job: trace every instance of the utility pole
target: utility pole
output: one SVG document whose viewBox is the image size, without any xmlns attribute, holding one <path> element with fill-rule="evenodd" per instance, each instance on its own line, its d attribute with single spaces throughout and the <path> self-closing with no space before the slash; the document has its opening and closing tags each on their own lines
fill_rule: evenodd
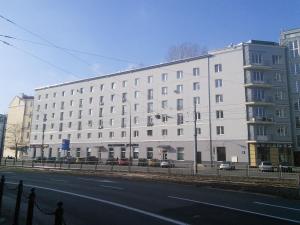
<svg viewBox="0 0 300 225">
<path fill-rule="evenodd" d="M 132 119 L 131 108 L 131 104 L 128 106 L 130 106 L 129 113 L 129 172 L 131 169 L 130 170 L 132 163 Z"/>
<path fill-rule="evenodd" d="M 196 102 L 194 99 L 194 175 L 197 175 L 197 115 L 196 106 Z"/>
</svg>

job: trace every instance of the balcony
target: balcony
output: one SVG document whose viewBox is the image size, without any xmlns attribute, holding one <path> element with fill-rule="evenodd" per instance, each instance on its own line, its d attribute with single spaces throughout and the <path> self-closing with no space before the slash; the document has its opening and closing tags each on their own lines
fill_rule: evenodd
<svg viewBox="0 0 300 225">
<path fill-rule="evenodd" d="M 248 79 L 250 80 L 246 80 L 246 82 L 244 86 L 247 87 L 254 87 L 267 88 L 271 88 L 272 86 L 272 84 L 270 80 L 266 80 L 260 81 L 254 80 Z"/>
<path fill-rule="evenodd" d="M 252 137 L 249 138 L 249 142 L 265 142 L 272 141 L 272 135 L 268 134 L 264 135 L 256 135 Z"/>
<path fill-rule="evenodd" d="M 275 123 L 274 120 L 273 116 L 265 116 L 261 117 L 257 116 L 249 116 L 247 123 L 252 123 L 267 124 L 271 124 Z"/>
<path fill-rule="evenodd" d="M 263 70 L 272 70 L 271 62 L 268 60 L 262 60 L 262 61 L 257 63 L 251 62 L 251 60 L 250 59 L 246 59 L 245 66 L 244 64 L 244 69 L 248 69 Z"/>
<path fill-rule="evenodd" d="M 264 98 L 256 98 L 252 96 L 247 96 L 246 101 L 246 105 L 268 105 L 266 106 L 270 105 L 274 105 L 273 97 L 269 96 Z"/>
</svg>

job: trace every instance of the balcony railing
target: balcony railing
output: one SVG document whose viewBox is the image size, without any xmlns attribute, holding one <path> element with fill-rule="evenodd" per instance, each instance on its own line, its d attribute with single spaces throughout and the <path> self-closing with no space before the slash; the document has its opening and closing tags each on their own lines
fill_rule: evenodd
<svg viewBox="0 0 300 225">
<path fill-rule="evenodd" d="M 247 96 L 246 100 L 248 101 L 246 102 L 258 102 L 269 103 L 273 103 L 274 101 L 272 96 L 268 96 L 264 98 L 259 98 L 252 96 Z"/>
<path fill-rule="evenodd" d="M 265 135 L 257 135 L 250 137 L 250 140 L 253 141 L 270 141 L 272 140 L 272 136 L 271 134 L 267 134 Z"/>
</svg>

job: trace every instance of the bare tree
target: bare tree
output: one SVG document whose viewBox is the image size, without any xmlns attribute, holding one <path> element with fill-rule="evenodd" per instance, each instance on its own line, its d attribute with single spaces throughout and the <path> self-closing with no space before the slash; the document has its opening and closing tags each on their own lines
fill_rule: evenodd
<svg viewBox="0 0 300 225">
<path fill-rule="evenodd" d="M 15 159 L 17 160 L 19 151 L 20 152 L 23 151 L 24 147 L 26 147 L 24 143 L 23 144 L 22 131 L 22 126 L 18 124 L 8 124 L 7 126 L 6 133 L 7 147 L 12 150 L 15 150 Z"/>
<path fill-rule="evenodd" d="M 170 47 L 166 56 L 166 61 L 171 61 L 183 59 L 187 58 L 194 57 L 202 55 L 207 54 L 207 48 L 205 47 L 201 47 L 197 44 L 189 43 L 190 42 L 187 42 L 183 43 L 176 45 Z"/>
</svg>

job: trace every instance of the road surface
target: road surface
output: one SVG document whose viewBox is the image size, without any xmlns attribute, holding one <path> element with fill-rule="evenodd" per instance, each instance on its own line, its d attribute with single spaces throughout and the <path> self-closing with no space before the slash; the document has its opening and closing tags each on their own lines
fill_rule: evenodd
<svg viewBox="0 0 300 225">
<path fill-rule="evenodd" d="M 230 225 L 243 224 L 256 225 L 273 224 L 279 225 L 300 224 L 300 201 L 283 199 L 283 198 L 266 195 L 218 189 L 207 187 L 148 181 L 136 181 L 119 178 L 113 178 L 78 175 L 79 176 L 55 173 L 35 172 L 20 172 L 6 170 L 0 171 L 0 175 L 5 175 L 8 188 L 12 188 L 21 178 L 24 183 L 25 196 L 32 187 L 36 187 L 37 203 L 39 207 L 49 212 L 54 209 L 58 201 L 63 201 L 65 212 L 64 216 L 67 225 L 101 225 L 136 224 L 140 225 L 173 224 Z M 35 208 L 34 216 L 38 224 L 53 224 L 53 217 L 44 215 Z M 9 207 L 8 200 L 13 198 L 16 192 L 5 188 L 4 208 Z M 26 199 L 23 197 L 22 211 L 24 215 L 26 211 Z"/>
</svg>

